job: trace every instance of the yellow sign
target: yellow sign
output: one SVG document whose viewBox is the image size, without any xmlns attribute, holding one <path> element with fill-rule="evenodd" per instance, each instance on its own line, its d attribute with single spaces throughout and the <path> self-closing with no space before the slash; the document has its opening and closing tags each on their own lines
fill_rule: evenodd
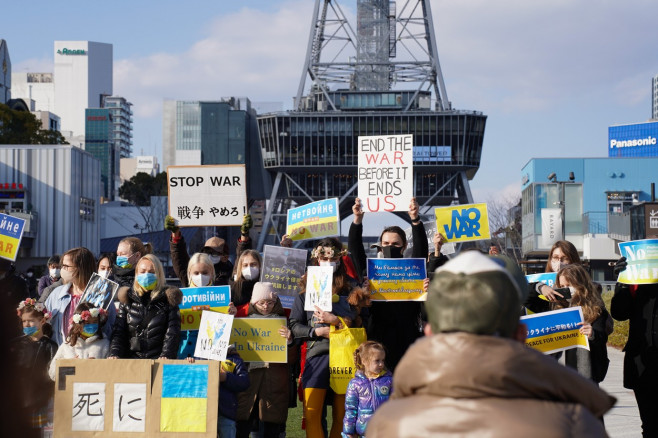
<svg viewBox="0 0 658 438">
<path fill-rule="evenodd" d="M 340 234 L 339 229 L 338 201 L 336 197 L 329 199 L 318 201 L 299 207 L 288 210 L 287 219 L 287 227 L 286 232 L 293 241 L 312 239 L 317 239 L 328 236 L 335 236 Z"/>
<path fill-rule="evenodd" d="M 286 326 L 286 318 L 235 318 L 233 324 L 231 332 L 230 343 L 235 344 L 238 352 L 243 360 L 247 362 L 262 361 L 262 362 L 283 363 L 287 363 L 287 339 L 279 334 L 279 330 L 282 326 Z"/>
<path fill-rule="evenodd" d="M 438 232 L 444 236 L 447 242 L 461 242 L 490 239 L 490 234 L 487 204 L 483 203 L 477 204 L 458 205 L 446 207 L 436 208 L 435 213 Z"/>
</svg>

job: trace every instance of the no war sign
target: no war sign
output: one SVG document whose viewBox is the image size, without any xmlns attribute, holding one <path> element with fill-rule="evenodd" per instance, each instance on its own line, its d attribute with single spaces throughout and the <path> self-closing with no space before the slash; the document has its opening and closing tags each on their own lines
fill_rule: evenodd
<svg viewBox="0 0 658 438">
<path fill-rule="evenodd" d="M 486 203 L 480 204 L 470 204 L 445 207 L 435 209 L 435 213 L 437 226 L 437 232 L 443 235 L 448 242 L 461 242 L 479 240 L 490 239 L 489 221 Z"/>
</svg>

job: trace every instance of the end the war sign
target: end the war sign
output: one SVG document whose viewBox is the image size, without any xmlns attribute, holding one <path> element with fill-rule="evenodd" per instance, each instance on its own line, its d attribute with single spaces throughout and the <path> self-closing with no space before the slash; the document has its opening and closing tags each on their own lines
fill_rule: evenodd
<svg viewBox="0 0 658 438">
<path fill-rule="evenodd" d="M 361 200 L 364 211 L 368 212 L 395 211 L 408 211 L 409 205 L 413 196 L 413 135 L 386 135 L 382 136 L 358 136 L 358 196 Z"/>
<path fill-rule="evenodd" d="M 627 258 L 627 268 L 619 274 L 617 281 L 620 283 L 631 284 L 647 284 L 658 283 L 658 239 L 646 239 L 642 240 L 632 241 L 619 243 L 620 255 Z"/>
<path fill-rule="evenodd" d="M 247 212 L 246 183 L 245 165 L 212 165 L 210 166 L 169 166 L 167 170 L 169 205 L 169 215 L 176 219 L 177 226 L 236 226 L 241 225 L 243 217 Z"/>
<path fill-rule="evenodd" d="M 286 232 L 293 241 L 312 239 L 317 239 L 329 236 L 335 236 L 339 234 L 339 223 L 338 198 L 333 198 L 310 203 L 303 206 L 288 210 L 287 219 L 287 228 Z"/>
<path fill-rule="evenodd" d="M 456 205 L 447 207 L 435 208 L 437 231 L 445 237 L 447 242 L 461 242 L 488 239 L 490 239 L 490 235 L 487 205 L 483 203 L 479 204 Z"/>
<path fill-rule="evenodd" d="M 231 332 L 230 343 L 235 344 L 236 348 L 242 359 L 246 362 L 250 362 L 259 361 L 277 363 L 287 363 L 287 339 L 279 334 L 279 329 L 287 325 L 286 318 L 234 318 Z"/>
<path fill-rule="evenodd" d="M 0 213 L 0 257 L 13 261 L 16 260 L 22 237 L 25 224 L 25 220 L 20 218 L 15 217 Z"/>
</svg>

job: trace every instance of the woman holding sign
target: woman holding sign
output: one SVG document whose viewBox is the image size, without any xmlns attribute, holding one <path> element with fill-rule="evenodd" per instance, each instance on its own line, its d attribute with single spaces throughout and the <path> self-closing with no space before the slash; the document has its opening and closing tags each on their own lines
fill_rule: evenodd
<svg viewBox="0 0 658 438">
<path fill-rule="evenodd" d="M 559 240 L 553 244 L 548 256 L 545 271 L 547 273 L 558 272 L 562 267 L 573 264 L 581 265 L 582 264 L 576 248 L 571 242 L 564 240 Z M 527 308 L 534 312 L 532 299 L 538 295 L 542 295 L 547 301 L 556 302 L 564 297 L 553 288 L 541 282 L 534 283 L 529 283 L 529 301 L 524 304 Z"/>
</svg>

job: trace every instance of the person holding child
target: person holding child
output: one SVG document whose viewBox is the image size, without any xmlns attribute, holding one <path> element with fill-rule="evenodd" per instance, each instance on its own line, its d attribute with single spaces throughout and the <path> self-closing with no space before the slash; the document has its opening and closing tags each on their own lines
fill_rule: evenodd
<svg viewBox="0 0 658 438">
<path fill-rule="evenodd" d="M 373 341 L 366 341 L 357 348 L 354 353 L 354 361 L 356 370 L 355 377 L 349 382 L 345 398 L 345 416 L 343 422 L 343 438 L 353 438 L 365 436 L 367 424 L 377 408 L 387 401 L 391 394 L 392 386 L 392 375 L 385 367 L 385 350 L 381 343 Z"/>
</svg>

